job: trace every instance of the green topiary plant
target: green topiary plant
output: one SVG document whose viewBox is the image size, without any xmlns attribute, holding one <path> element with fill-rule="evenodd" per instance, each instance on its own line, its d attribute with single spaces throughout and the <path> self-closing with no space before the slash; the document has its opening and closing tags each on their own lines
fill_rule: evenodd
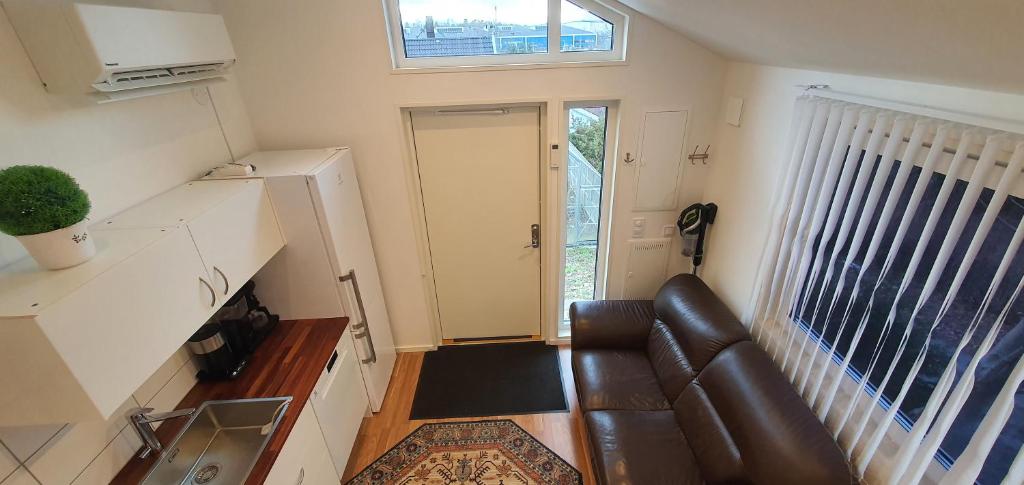
<svg viewBox="0 0 1024 485">
<path fill-rule="evenodd" d="M 22 236 L 48 232 L 71 226 L 83 220 L 90 210 L 90 202 L 87 194 L 80 188 L 75 179 L 64 172 L 51 167 L 35 165 L 19 165 L 0 170 L 0 231 L 13 236 Z"/>
</svg>

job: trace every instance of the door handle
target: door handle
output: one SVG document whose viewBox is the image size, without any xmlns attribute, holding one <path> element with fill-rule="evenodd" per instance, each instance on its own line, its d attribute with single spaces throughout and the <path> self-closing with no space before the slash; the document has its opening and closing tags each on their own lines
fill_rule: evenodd
<svg viewBox="0 0 1024 485">
<path fill-rule="evenodd" d="M 375 349 L 373 348 L 372 337 L 370 337 L 368 328 L 361 332 L 353 333 L 353 337 L 358 340 L 367 339 L 371 353 L 370 357 L 364 359 L 360 359 L 361 364 L 371 364 L 376 362 L 376 358 Z"/>
<path fill-rule="evenodd" d="M 540 248 L 540 228 L 539 224 L 531 224 L 531 243 L 523 247 L 525 248 Z"/>
<path fill-rule="evenodd" d="M 229 289 L 229 283 L 227 279 L 225 274 L 217 267 L 213 265 L 213 270 L 218 274 L 220 275 L 224 282 L 224 289 L 223 293 L 224 295 L 228 295 Z"/>
<path fill-rule="evenodd" d="M 199 276 L 199 281 L 206 287 L 209 292 L 211 297 L 211 301 L 210 306 L 211 308 L 215 306 L 216 302 L 216 296 L 215 291 L 211 285 L 203 278 Z"/>
<path fill-rule="evenodd" d="M 356 275 L 354 268 L 347 274 L 339 277 L 339 281 L 344 282 L 351 282 L 361 320 L 359 323 L 352 326 L 352 330 L 360 330 L 359 334 L 354 332 L 353 337 L 357 339 L 366 339 L 370 353 L 369 358 L 361 359 L 362 364 L 369 364 L 377 362 L 377 356 L 368 324 L 363 302 Z"/>
</svg>

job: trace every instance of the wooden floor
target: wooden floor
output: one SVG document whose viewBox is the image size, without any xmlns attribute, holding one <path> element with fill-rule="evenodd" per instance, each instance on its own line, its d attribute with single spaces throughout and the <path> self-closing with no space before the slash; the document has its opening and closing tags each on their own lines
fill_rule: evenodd
<svg viewBox="0 0 1024 485">
<path fill-rule="evenodd" d="M 433 422 L 450 422 L 478 420 L 483 418 L 460 418 L 433 420 L 410 420 L 409 417 L 424 353 L 399 353 L 389 390 L 381 411 L 373 416 L 365 418 L 348 464 L 343 483 L 347 481 L 383 454 L 422 424 Z M 595 483 L 590 469 L 589 452 L 584 439 L 585 431 L 578 405 L 573 384 L 568 347 L 560 347 L 559 353 L 565 393 L 571 412 L 489 417 L 487 419 L 511 419 L 581 472 L 586 485 Z M 472 393 L 472 388 L 464 391 Z"/>
</svg>

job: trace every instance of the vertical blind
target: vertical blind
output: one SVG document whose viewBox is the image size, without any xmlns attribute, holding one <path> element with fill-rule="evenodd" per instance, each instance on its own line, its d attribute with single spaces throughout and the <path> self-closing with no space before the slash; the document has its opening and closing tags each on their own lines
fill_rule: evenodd
<svg viewBox="0 0 1024 485">
<path fill-rule="evenodd" d="M 810 96 L 798 98 L 785 157 L 786 166 L 771 212 L 771 226 L 747 317 L 754 335 L 845 450 L 855 470 L 872 483 L 918 483 L 926 478 L 944 483 L 1024 483 L 1024 451 L 1020 446 L 1024 410 L 1015 400 L 1024 379 L 1024 299 L 1019 298 L 1024 281 L 1024 177 L 1024 136 Z"/>
</svg>

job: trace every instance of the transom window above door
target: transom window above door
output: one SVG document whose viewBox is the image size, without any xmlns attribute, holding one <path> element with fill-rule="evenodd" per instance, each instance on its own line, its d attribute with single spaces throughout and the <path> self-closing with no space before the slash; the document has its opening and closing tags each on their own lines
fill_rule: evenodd
<svg viewBox="0 0 1024 485">
<path fill-rule="evenodd" d="M 621 62 L 625 60 L 625 37 L 628 18 L 624 14 L 592 0 L 385 0 L 394 65 L 396 69 L 446 68 L 493 66 L 520 66 L 559 63 Z"/>
</svg>

